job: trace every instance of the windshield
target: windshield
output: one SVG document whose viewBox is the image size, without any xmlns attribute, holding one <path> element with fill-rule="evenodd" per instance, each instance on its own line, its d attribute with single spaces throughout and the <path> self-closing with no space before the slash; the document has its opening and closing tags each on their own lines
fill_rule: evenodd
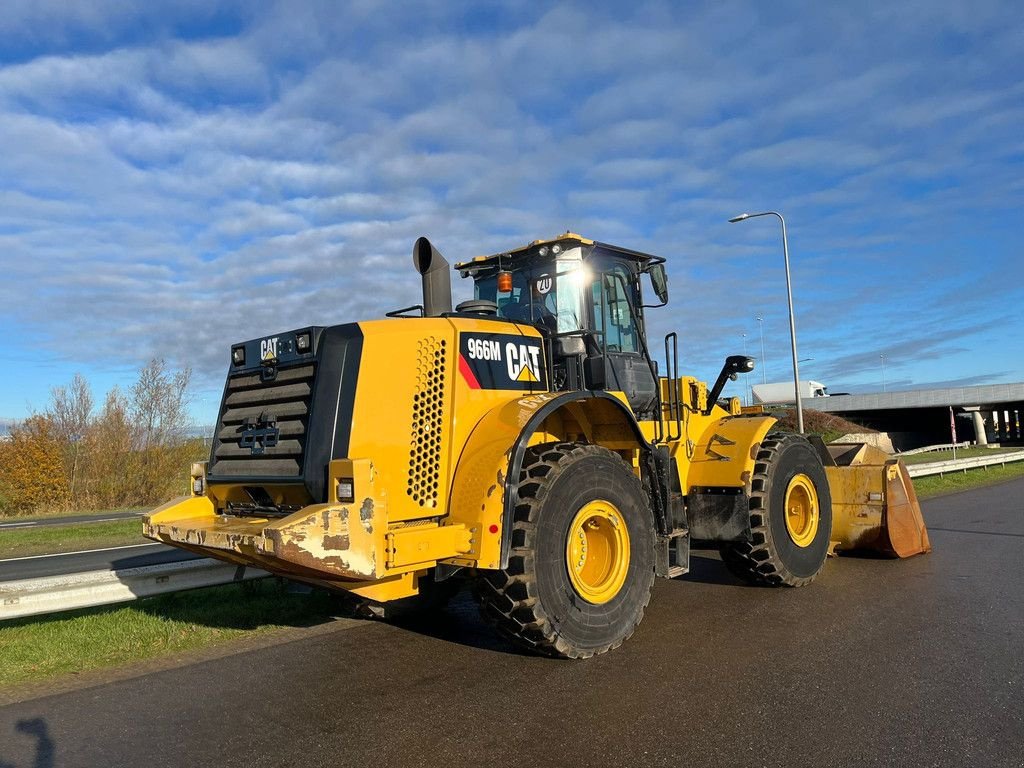
<svg viewBox="0 0 1024 768">
<path fill-rule="evenodd" d="M 586 269 L 578 259 L 562 259 L 530 265 L 524 265 L 512 271 L 512 288 L 510 292 L 497 292 L 497 271 L 475 277 L 475 298 L 493 301 L 498 305 L 498 316 L 517 322 L 529 323 L 540 326 L 553 333 L 563 333 L 581 330 L 582 304 L 582 287 L 585 281 Z"/>
</svg>

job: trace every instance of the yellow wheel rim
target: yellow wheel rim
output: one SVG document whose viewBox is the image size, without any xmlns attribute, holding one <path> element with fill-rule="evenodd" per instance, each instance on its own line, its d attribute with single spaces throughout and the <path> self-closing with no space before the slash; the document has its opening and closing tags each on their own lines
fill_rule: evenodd
<svg viewBox="0 0 1024 768">
<path fill-rule="evenodd" d="M 566 564 L 571 583 L 578 594 L 590 604 L 605 604 L 616 596 L 625 582 L 629 565 L 630 551 L 629 533 L 622 515 L 614 505 L 606 501 L 598 500 L 584 505 L 576 514 L 570 526 L 566 546 Z"/>
<path fill-rule="evenodd" d="M 787 531 L 792 541 L 799 547 L 808 547 L 814 539 L 818 530 L 820 516 L 818 496 L 814 484 L 807 475 L 798 474 L 791 480 L 786 492 L 785 501 L 785 519 Z"/>
</svg>

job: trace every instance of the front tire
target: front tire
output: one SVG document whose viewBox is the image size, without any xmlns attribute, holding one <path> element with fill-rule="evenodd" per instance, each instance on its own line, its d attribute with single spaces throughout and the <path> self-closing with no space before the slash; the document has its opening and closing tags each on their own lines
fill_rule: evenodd
<svg viewBox="0 0 1024 768">
<path fill-rule="evenodd" d="M 518 502 L 514 514 L 509 562 L 506 569 L 486 572 L 479 581 L 478 596 L 484 616 L 504 635 L 520 646 L 542 654 L 566 658 L 586 658 L 616 648 L 634 632 L 649 601 L 654 575 L 654 522 L 642 485 L 632 470 L 618 455 L 602 447 L 588 444 L 558 443 L 533 447 L 527 450 L 518 484 Z"/>
<path fill-rule="evenodd" d="M 751 542 L 725 543 L 720 549 L 723 561 L 733 574 L 752 584 L 795 587 L 809 584 L 822 570 L 829 549 L 832 513 L 828 480 L 823 466 L 813 446 L 799 434 L 774 433 L 767 436 L 759 448 L 751 481 L 750 508 Z"/>
</svg>

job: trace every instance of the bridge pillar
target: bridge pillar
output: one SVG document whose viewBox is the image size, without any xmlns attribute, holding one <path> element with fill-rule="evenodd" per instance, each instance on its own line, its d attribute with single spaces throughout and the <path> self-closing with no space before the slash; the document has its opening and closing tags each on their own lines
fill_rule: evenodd
<svg viewBox="0 0 1024 768">
<path fill-rule="evenodd" d="M 976 444 L 980 446 L 988 446 L 988 441 L 985 426 L 985 420 L 981 413 L 980 406 L 965 407 L 963 410 L 971 413 L 976 437 Z"/>
</svg>

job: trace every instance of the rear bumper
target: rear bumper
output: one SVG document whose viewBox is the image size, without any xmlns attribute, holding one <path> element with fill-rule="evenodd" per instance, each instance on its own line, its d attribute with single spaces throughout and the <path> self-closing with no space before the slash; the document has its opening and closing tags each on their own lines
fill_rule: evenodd
<svg viewBox="0 0 1024 768">
<path fill-rule="evenodd" d="M 462 524 L 441 525 L 435 520 L 388 525 L 385 506 L 369 496 L 354 504 L 338 503 L 309 505 L 284 518 L 272 519 L 218 514 L 214 501 L 206 496 L 192 496 L 170 502 L 145 516 L 142 530 L 148 538 L 229 562 L 255 566 L 279 575 L 351 591 L 380 601 L 415 595 L 418 576 L 444 559 L 466 556 L 472 548 L 472 531 Z"/>
<path fill-rule="evenodd" d="M 308 506 L 283 519 L 218 515 L 212 499 L 202 496 L 177 500 L 155 510 L 144 519 L 143 533 L 152 539 L 235 562 L 257 565 L 276 572 L 330 580 L 377 580 L 387 575 L 376 556 L 383 551 L 385 522 L 375 512 L 373 501 L 367 498 L 361 506 L 338 504 L 317 504 Z"/>
</svg>

